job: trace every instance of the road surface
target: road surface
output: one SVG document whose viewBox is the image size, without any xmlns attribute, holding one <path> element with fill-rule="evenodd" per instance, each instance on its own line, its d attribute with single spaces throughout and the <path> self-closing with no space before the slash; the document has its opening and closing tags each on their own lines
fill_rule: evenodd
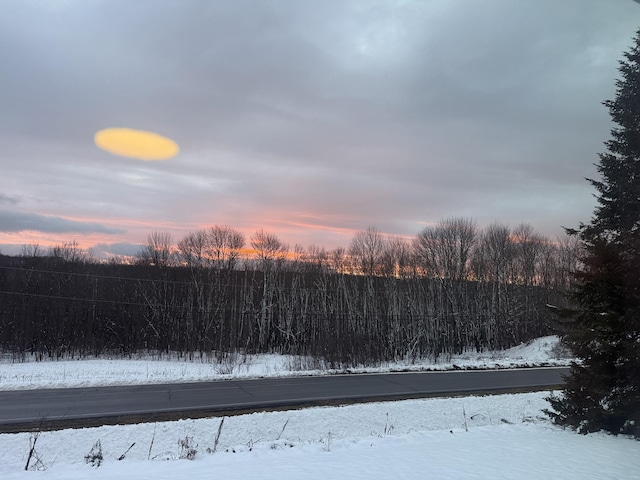
<svg viewBox="0 0 640 480">
<path fill-rule="evenodd" d="M 262 410 L 315 405 L 481 393 L 554 389 L 561 385 L 568 369 L 548 367 L 504 370 L 393 373 L 385 374 L 352 374 L 310 377 L 272 378 L 207 382 L 83 388 L 0 391 L 0 431 L 18 431 L 36 427 L 55 428 L 199 417 Z"/>
</svg>

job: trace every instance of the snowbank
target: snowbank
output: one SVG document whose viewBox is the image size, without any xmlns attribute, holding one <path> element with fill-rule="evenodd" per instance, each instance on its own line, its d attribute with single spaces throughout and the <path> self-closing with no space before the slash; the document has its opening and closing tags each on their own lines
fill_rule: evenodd
<svg viewBox="0 0 640 480">
<path fill-rule="evenodd" d="M 6 357 L 0 363 L 0 390 L 78 387 L 135 384 L 191 382 L 233 378 L 247 378 L 304 375 L 317 375 L 337 373 L 332 370 L 315 368 L 314 362 L 303 358 L 281 355 L 231 355 L 222 362 L 178 359 L 155 359 L 150 357 L 137 359 L 92 359 L 37 362 L 30 360 L 17 363 Z M 504 351 L 478 353 L 473 351 L 436 362 L 430 361 L 388 363 L 378 367 L 350 369 L 353 373 L 362 372 L 445 370 L 467 368 L 479 369 L 506 368 L 529 366 L 557 366 L 568 365 L 570 358 L 558 358 L 558 337 L 544 337 Z"/>
</svg>

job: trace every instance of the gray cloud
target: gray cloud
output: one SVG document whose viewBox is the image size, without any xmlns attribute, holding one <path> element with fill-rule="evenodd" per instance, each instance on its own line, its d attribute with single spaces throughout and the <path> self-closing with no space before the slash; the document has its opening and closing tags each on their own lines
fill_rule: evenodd
<svg viewBox="0 0 640 480">
<path fill-rule="evenodd" d="M 111 228 L 95 222 L 86 222 L 71 220 L 59 217 L 34 214 L 4 210 L 0 210 L 0 232 L 14 232 L 33 231 L 49 233 L 81 233 L 83 234 L 92 233 L 115 234 L 124 233 L 124 230 Z"/>
<path fill-rule="evenodd" d="M 115 256 L 135 256 L 141 249 L 143 245 L 123 242 L 121 243 L 99 243 L 93 246 L 92 250 L 95 255 L 100 258 Z"/>
<path fill-rule="evenodd" d="M 600 102 L 614 95 L 617 60 L 629 46 L 640 16 L 638 5 L 627 0 L 453 1 L 254 1 L 214 2 L 161 0 L 133 2 L 114 0 L 105 2 L 3 2 L 0 11 L 0 55 L 4 73 L 0 78 L 0 147 L 4 198 L 20 198 L 21 210 L 42 218 L 74 216 L 121 224 L 126 232 L 117 241 L 136 243 L 141 228 L 172 228 L 176 235 L 204 224 L 226 223 L 247 229 L 274 228 L 305 241 L 312 239 L 301 219 L 313 219 L 321 227 L 350 230 L 373 225 L 391 233 L 414 234 L 423 222 L 453 215 L 469 215 L 486 222 L 529 223 L 551 235 L 590 217 L 594 202 L 584 177 L 596 176 L 594 165 L 612 126 Z M 157 131 L 179 142 L 181 155 L 169 162 L 145 164 L 99 152 L 92 144 L 94 131 L 115 125 Z M 315 238 L 329 241 L 325 230 Z"/>
<path fill-rule="evenodd" d="M 3 195 L 5 194 L 0 193 L 0 203 L 13 205 L 18 203 L 18 198 L 13 196 Z"/>
</svg>

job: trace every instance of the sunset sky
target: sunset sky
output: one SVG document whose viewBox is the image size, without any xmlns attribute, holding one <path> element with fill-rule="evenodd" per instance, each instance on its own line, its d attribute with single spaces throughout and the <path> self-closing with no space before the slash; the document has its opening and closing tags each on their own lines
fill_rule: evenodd
<svg viewBox="0 0 640 480">
<path fill-rule="evenodd" d="M 593 188 L 583 178 L 596 176 L 594 165 L 613 126 L 601 102 L 614 96 L 618 62 L 640 26 L 640 5 L 632 0 L 442 0 L 391 1 L 303 0 L 246 1 L 160 0 L 50 1 L 2 0 L 0 10 L 0 252 L 17 254 L 21 244 L 76 242 L 100 255 L 133 253 L 152 230 L 170 232 L 176 241 L 189 231 L 224 223 L 249 235 L 262 227 L 292 245 L 348 246 L 354 232 L 373 226 L 388 234 L 413 236 L 427 224 L 452 216 L 471 217 L 482 227 L 497 221 L 512 226 L 525 222 L 551 237 L 590 218 L 595 204 Z M 94 144 L 95 133 L 108 128 L 136 129 L 160 135 L 180 146 L 176 155 L 164 160 L 143 160 L 111 153 Z"/>
</svg>

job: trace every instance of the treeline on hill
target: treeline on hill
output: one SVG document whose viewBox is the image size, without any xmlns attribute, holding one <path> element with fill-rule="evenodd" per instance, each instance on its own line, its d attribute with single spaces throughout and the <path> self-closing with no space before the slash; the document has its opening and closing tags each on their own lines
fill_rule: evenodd
<svg viewBox="0 0 640 480">
<path fill-rule="evenodd" d="M 382 235 L 375 227 L 356 233 L 349 247 L 329 251 L 315 247 L 290 249 L 276 235 L 259 229 L 245 246 L 245 237 L 231 227 L 217 226 L 189 234 L 174 245 L 169 234 L 153 232 L 133 262 L 98 262 L 73 243 L 55 247 L 42 255 L 37 246 L 25 246 L 20 256 L 0 256 L 0 348 L 18 358 L 34 353 L 38 358 L 61 358 L 107 354 L 130 355 L 143 352 L 172 352 L 205 358 L 232 353 L 285 353 L 311 356 L 333 367 L 368 365 L 390 360 L 445 356 L 469 350 L 502 349 L 549 333 L 552 316 L 545 304 L 561 304 L 577 259 L 577 243 L 570 238 L 549 241 L 525 224 L 515 229 L 496 224 L 480 231 L 470 219 L 452 218 L 424 229 L 412 241 Z"/>
</svg>

